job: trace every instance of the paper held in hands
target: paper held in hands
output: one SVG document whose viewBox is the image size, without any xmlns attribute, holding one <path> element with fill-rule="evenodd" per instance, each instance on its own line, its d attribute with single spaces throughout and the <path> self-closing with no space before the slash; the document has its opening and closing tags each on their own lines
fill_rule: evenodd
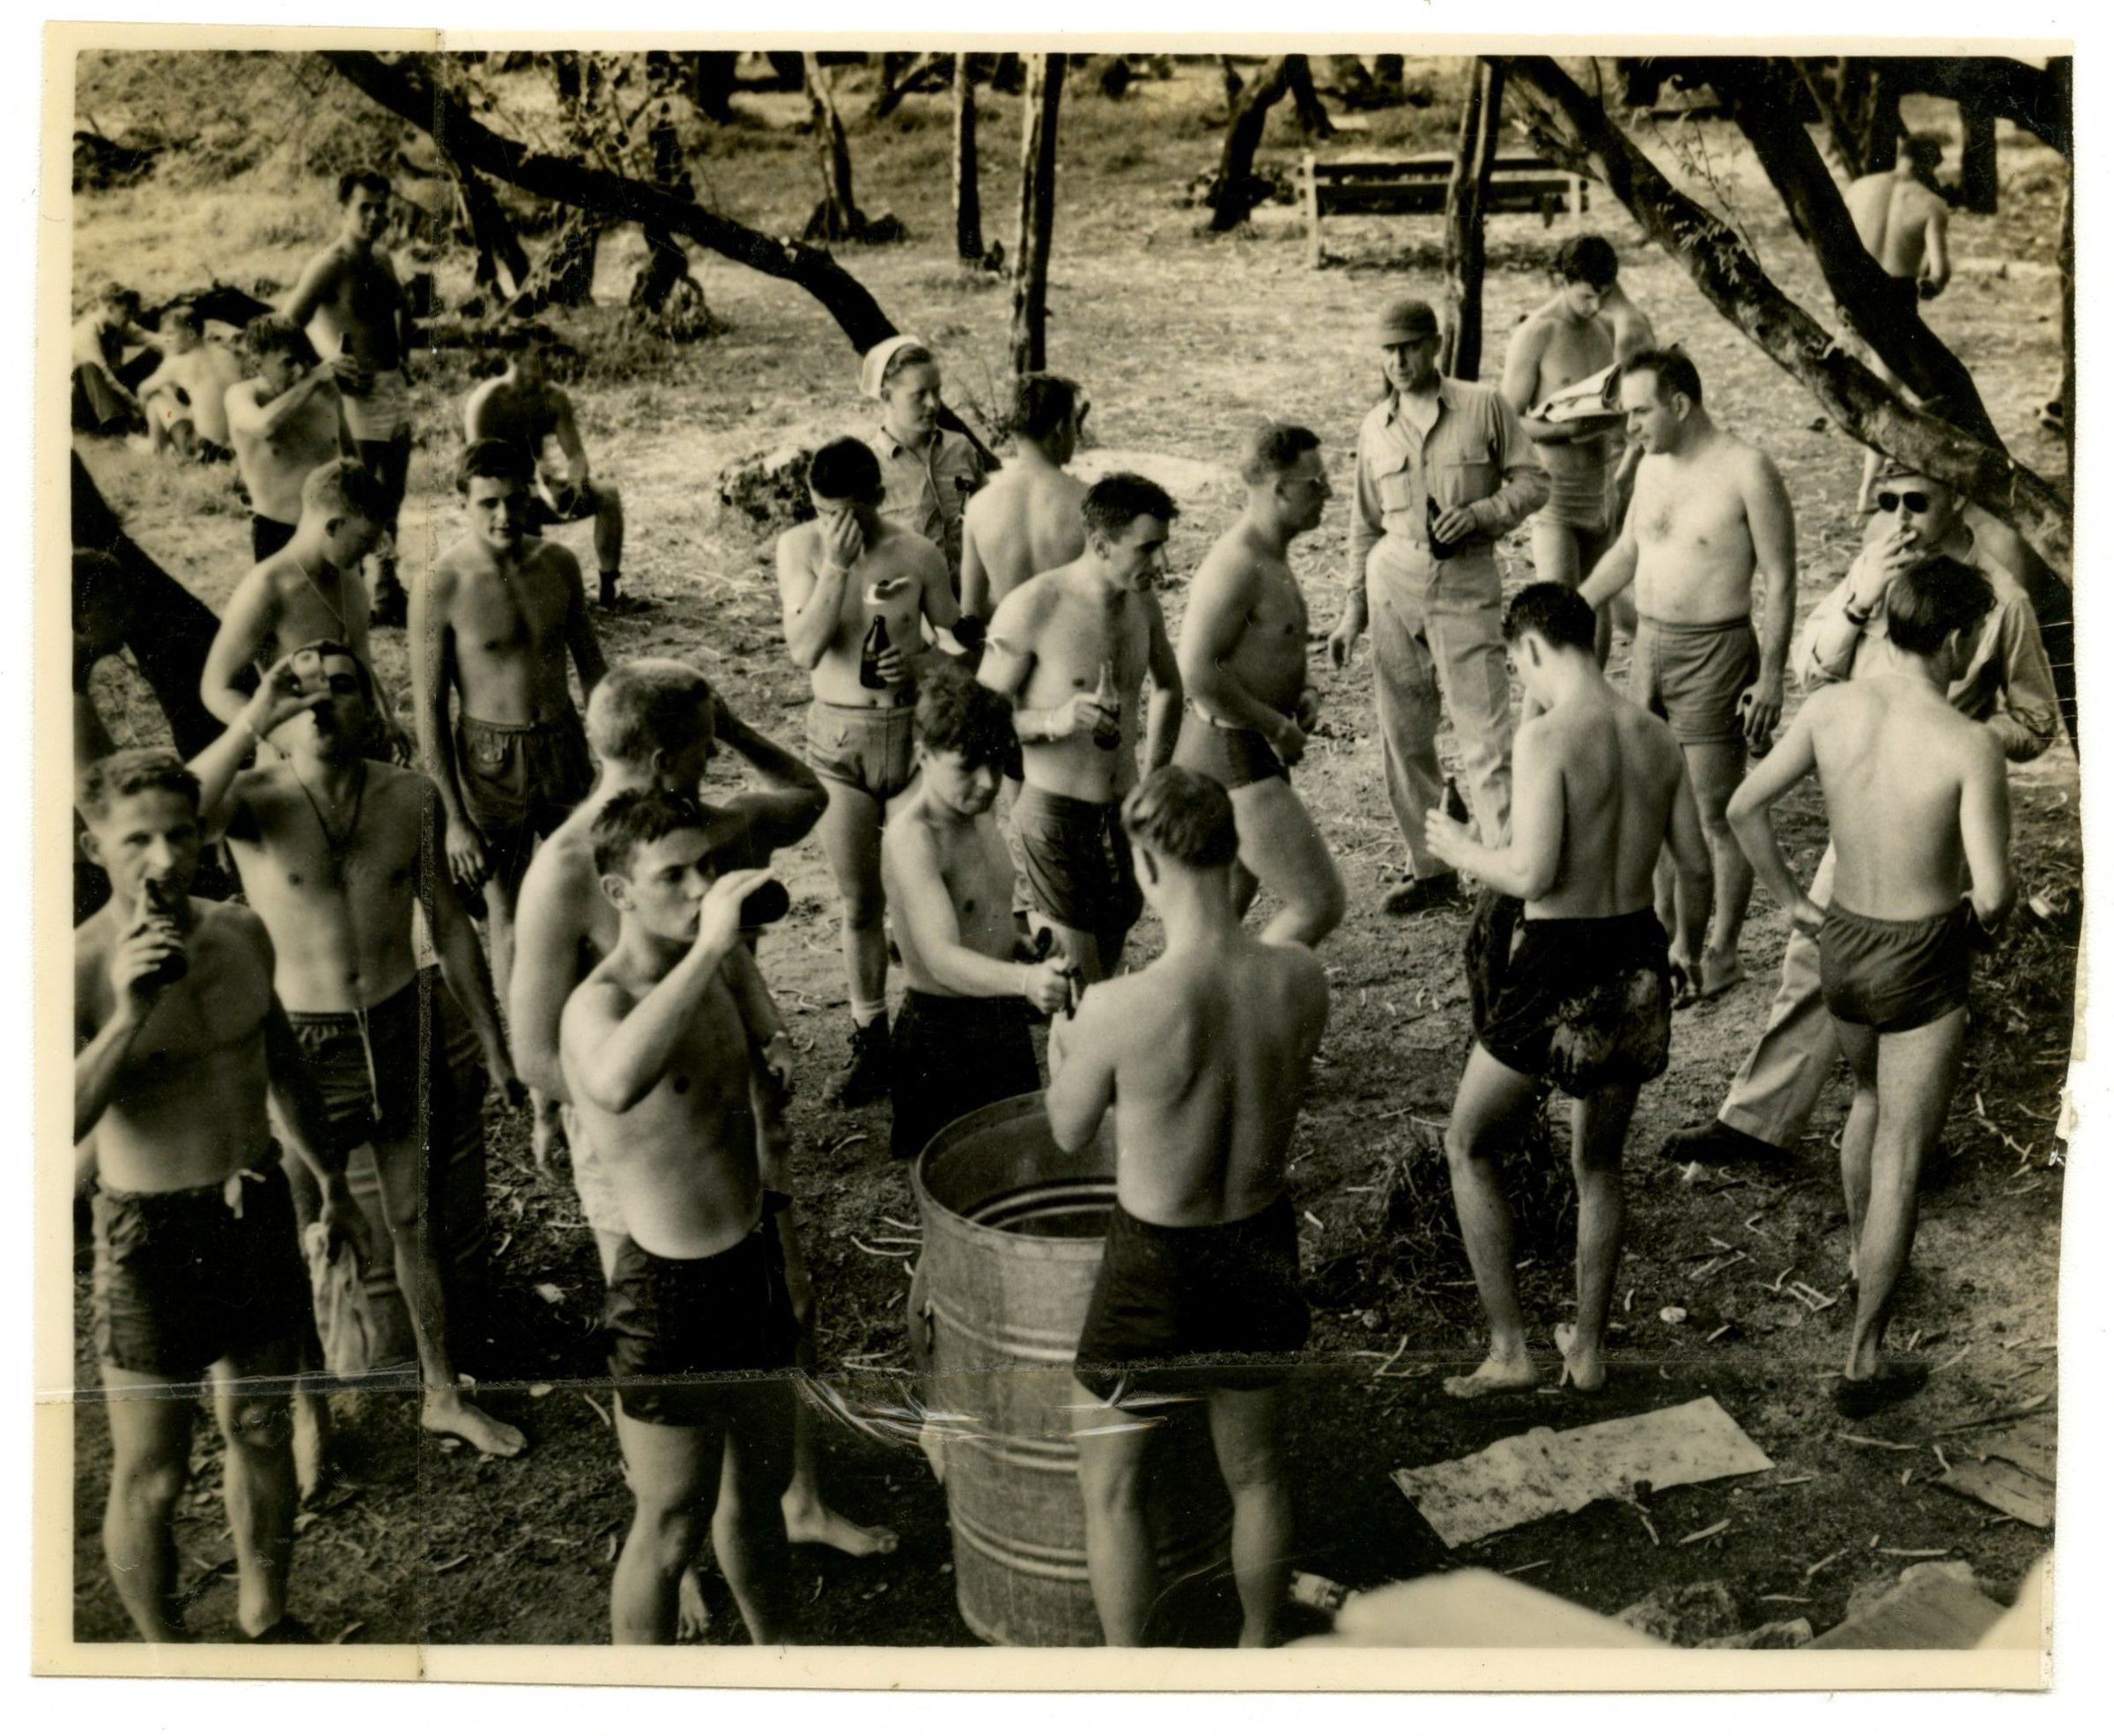
<svg viewBox="0 0 2114 1736">
<path fill-rule="evenodd" d="M 1554 423 L 1615 427 L 1621 425 L 1625 417 L 1619 403 L 1620 380 L 1617 363 L 1551 393 L 1549 397 L 1528 412 L 1533 418 Z"/>
</svg>

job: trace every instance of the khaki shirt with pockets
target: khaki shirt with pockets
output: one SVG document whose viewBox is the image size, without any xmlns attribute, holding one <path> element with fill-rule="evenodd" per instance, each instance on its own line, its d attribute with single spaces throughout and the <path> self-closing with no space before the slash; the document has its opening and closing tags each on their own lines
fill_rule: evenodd
<svg viewBox="0 0 2114 1736">
<path fill-rule="evenodd" d="M 986 476 L 983 462 L 974 447 L 960 433 L 942 428 L 923 447 L 905 447 L 884 430 L 876 431 L 869 442 L 881 465 L 885 492 L 881 514 L 903 528 L 927 538 L 943 550 L 950 575 L 958 577 L 962 550 L 961 522 L 967 498 L 983 484 Z"/>
</svg>

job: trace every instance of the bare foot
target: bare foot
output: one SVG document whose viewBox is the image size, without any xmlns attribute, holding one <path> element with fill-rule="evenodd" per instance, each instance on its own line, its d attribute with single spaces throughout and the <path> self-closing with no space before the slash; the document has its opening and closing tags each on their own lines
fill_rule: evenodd
<svg viewBox="0 0 2114 1736">
<path fill-rule="evenodd" d="M 329 1475 L 329 1452 L 331 1435 L 331 1419 L 326 1395 L 310 1391 L 296 1391 L 293 1400 L 292 1445 L 299 1496 L 303 1504 L 311 1503 L 327 1486 Z"/>
<path fill-rule="evenodd" d="M 1495 1353 L 1469 1375 L 1447 1378 L 1442 1385 L 1449 1397 L 1468 1400 L 1497 1393 L 1534 1390 L 1539 1384 L 1540 1375 L 1523 1348 L 1515 1358 L 1500 1359 Z"/>
<path fill-rule="evenodd" d="M 565 1143 L 558 1104 L 539 1093 L 532 1094 L 532 1111 L 530 1149 L 533 1162 L 537 1173 L 547 1176 L 553 1173 L 552 1153 Z"/>
<path fill-rule="evenodd" d="M 458 1437 L 482 1453 L 509 1458 L 519 1455 L 527 1445 L 526 1437 L 517 1429 L 489 1415 L 453 1391 L 428 1392 L 421 1410 L 420 1427 L 437 1435 Z"/>
<path fill-rule="evenodd" d="M 796 1503 L 789 1492 L 781 1504 L 789 1542 L 828 1547 L 855 1558 L 893 1553 L 898 1546 L 897 1533 L 883 1525 L 863 1526 L 852 1522 L 817 1500 Z"/>
<path fill-rule="evenodd" d="M 677 1641 L 701 1641 L 706 1637 L 710 1618 L 698 1570 L 694 1563 L 684 1569 L 679 1579 Z"/>
<path fill-rule="evenodd" d="M 1606 1384 L 1607 1372 L 1603 1358 L 1598 1350 L 1587 1354 L 1575 1350 L 1578 1332 L 1574 1325 L 1559 1325 L 1554 1329 L 1554 1341 L 1564 1360 L 1564 1378 L 1571 1386 L 1584 1394 L 1597 1392 Z"/>
<path fill-rule="evenodd" d="M 1700 997 L 1704 1000 L 1715 999 L 1746 979 L 1746 973 L 1736 951 L 1719 952 L 1706 948 L 1701 961 Z"/>
</svg>

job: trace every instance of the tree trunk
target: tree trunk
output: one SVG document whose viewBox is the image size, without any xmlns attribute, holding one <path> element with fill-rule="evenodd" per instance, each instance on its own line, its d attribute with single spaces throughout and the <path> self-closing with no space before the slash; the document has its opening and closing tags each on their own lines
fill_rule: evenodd
<svg viewBox="0 0 2114 1736">
<path fill-rule="evenodd" d="M 480 286 L 490 286 L 507 299 L 517 295 L 528 281 L 531 265 L 509 217 L 484 181 L 473 171 L 452 164 L 458 203 L 477 255 L 473 280 Z"/>
<path fill-rule="evenodd" d="M 1399 54 L 1379 54 L 1374 57 L 1373 79 L 1380 101 L 1389 104 L 1400 103 L 1406 99 L 1406 57 Z"/>
<path fill-rule="evenodd" d="M 1335 129 L 1315 89 L 1308 57 L 1303 55 L 1287 56 L 1287 79 L 1299 125 L 1307 137 L 1320 139 L 1332 137 Z"/>
<path fill-rule="evenodd" d="M 1022 177 L 1011 324 L 1011 360 L 1015 376 L 1043 370 L 1046 364 L 1046 294 L 1049 250 L 1053 233 L 1058 118 L 1067 57 L 1058 54 L 1031 55 L 1024 113 Z"/>
<path fill-rule="evenodd" d="M 807 238 L 836 240 L 857 239 L 865 226 L 854 196 L 852 165 L 848 142 L 829 78 L 813 52 L 802 53 L 808 95 L 824 193 L 807 226 Z"/>
<path fill-rule="evenodd" d="M 957 55 L 953 80 L 952 198 L 957 258 L 966 264 L 980 265 L 986 253 L 981 221 L 977 139 L 977 114 L 972 55 L 964 53 Z"/>
<path fill-rule="evenodd" d="M 1899 64 L 1891 58 L 1882 57 L 1866 62 L 1869 80 L 1869 107 L 1866 115 L 1860 138 L 1861 158 L 1860 174 L 1882 173 L 1894 167 L 1903 129 L 1899 107 L 1903 90 Z"/>
<path fill-rule="evenodd" d="M 1508 57 L 1508 70 L 1529 111 L 1535 143 L 1554 161 L 1600 180 L 1662 248 L 1682 263 L 1706 298 L 1775 363 L 1800 381 L 1851 436 L 1959 489 L 2018 531 L 2066 582 L 2073 565 L 2070 503 L 2054 486 L 1993 445 L 1903 403 L 1778 286 L 1728 225 L 1673 187 L 1554 60 L 1544 56 Z"/>
<path fill-rule="evenodd" d="M 1855 179 L 1858 151 L 1858 139 L 1837 98 L 1834 69 L 1822 70 L 1818 62 L 1800 57 L 1792 63 L 1804 86 L 1826 126 L 1830 159 L 1845 178 Z"/>
<path fill-rule="evenodd" d="M 1269 108 L 1289 91 L 1293 75 L 1290 63 L 1305 57 L 1280 55 L 1272 58 L 1232 100 L 1217 171 L 1205 196 L 1213 214 L 1209 226 L 1215 232 L 1230 231 L 1243 222 L 1269 188 L 1253 176 L 1253 159 L 1264 132 Z"/>
<path fill-rule="evenodd" d="M 2076 436 L 2076 353 L 2074 214 L 2074 167 L 2066 178 L 2062 211 L 2059 259 L 2061 294 L 2063 364 L 2059 396 L 2066 484 L 2074 499 L 2074 463 Z"/>
<path fill-rule="evenodd" d="M 869 119 L 878 122 L 893 113 L 908 95 L 928 90 L 936 90 L 951 74 L 954 63 L 968 56 L 928 52 L 916 55 L 898 54 L 883 55 L 883 78 Z"/>
<path fill-rule="evenodd" d="M 1486 58 L 1475 62 L 1464 108 L 1445 213 L 1445 271 L 1450 316 L 1442 347 L 1441 367 L 1452 378 L 1473 381 L 1479 377 L 1482 333 L 1482 306 L 1485 257 L 1484 220 L 1489 180 L 1497 144 L 1504 75 L 1500 63 Z"/>
<path fill-rule="evenodd" d="M 1960 188 L 1962 208 L 1975 214 L 1993 215 L 1999 211 L 1998 161 L 1996 117 L 1993 113 L 1975 103 L 1962 103 L 1960 109 L 1962 130 Z"/>
<path fill-rule="evenodd" d="M 706 118 L 720 124 L 732 122 L 731 99 L 736 85 L 738 55 L 733 52 L 700 52 L 688 55 L 691 70 L 691 98 L 696 107 Z"/>
<path fill-rule="evenodd" d="M 527 317 L 545 307 L 585 306 L 591 302 L 599 240 L 607 222 L 591 211 L 575 209 L 568 216 L 543 260 L 530 270 L 510 310 L 518 317 Z"/>
</svg>

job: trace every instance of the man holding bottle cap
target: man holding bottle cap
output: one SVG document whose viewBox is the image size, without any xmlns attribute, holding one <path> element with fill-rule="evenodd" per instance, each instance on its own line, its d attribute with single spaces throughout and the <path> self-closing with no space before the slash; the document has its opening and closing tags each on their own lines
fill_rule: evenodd
<svg viewBox="0 0 2114 1736">
<path fill-rule="evenodd" d="M 1372 628 L 1375 698 L 1389 799 L 1407 844 L 1409 874 L 1383 903 L 1388 914 L 1410 915 L 1445 903 L 1458 891 L 1458 875 L 1428 848 L 1423 816 L 1440 803 L 1443 787 L 1435 744 L 1442 697 L 1455 729 L 1464 779 L 1482 841 L 1497 846 L 1510 819 L 1511 710 L 1501 625 L 1501 577 L 1493 550 L 1497 541 L 1545 502 L 1549 483 L 1517 415 L 1493 388 L 1442 377 L 1437 364 L 1441 334 L 1433 309 L 1421 299 L 1392 300 L 1372 327 L 1388 389 L 1360 426 L 1344 607 L 1328 642 L 1332 662 L 1343 668 L 1360 633 Z"/>
</svg>

